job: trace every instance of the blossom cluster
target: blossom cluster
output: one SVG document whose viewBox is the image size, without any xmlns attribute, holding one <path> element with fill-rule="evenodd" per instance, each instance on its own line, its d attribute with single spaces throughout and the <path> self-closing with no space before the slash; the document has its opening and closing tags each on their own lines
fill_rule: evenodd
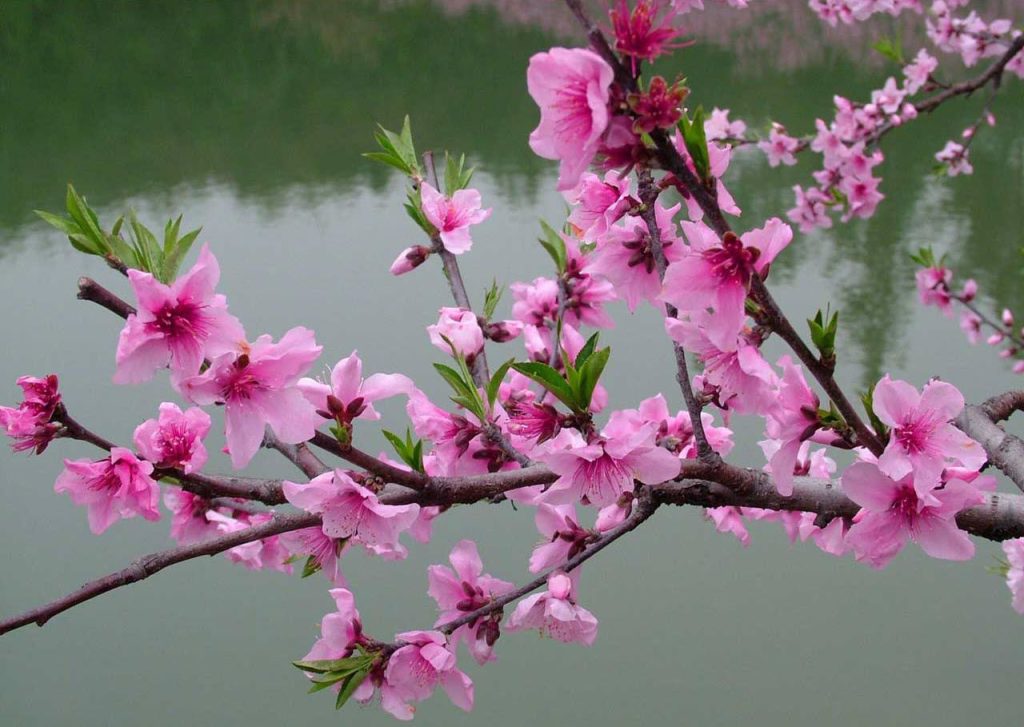
<svg viewBox="0 0 1024 727">
<path fill-rule="evenodd" d="M 677 18 L 704 5 L 700 0 L 617 2 L 609 16 L 614 37 L 605 50 L 555 47 L 530 58 L 525 84 L 541 115 L 528 143 L 537 155 L 558 162 L 557 188 L 570 207 L 564 226 L 546 227 L 542 244 L 554 262 L 554 274 L 510 284 L 511 318 L 495 320 L 498 291 L 489 293 L 481 314 L 466 305 L 455 257 L 471 252 L 471 229 L 490 217 L 461 160 L 447 157 L 443 185 L 433 169 L 421 169 L 408 124 L 398 134 L 381 129 L 373 157 L 403 171 L 409 183 L 407 210 L 429 242 L 404 249 L 390 270 L 400 276 L 439 256 L 457 295 L 423 336 L 447 359 L 434 367 L 454 393 L 451 406 L 437 404 L 404 373 L 365 373 L 356 350 L 339 360 L 319 379 L 308 375 L 323 351 L 305 327 L 250 339 L 217 289 L 220 267 L 207 245 L 189 270 L 172 279 L 126 264 L 134 304 L 116 345 L 113 382 L 136 385 L 167 369 L 169 385 L 186 405 L 163 401 L 156 416 L 137 425 L 130 450 L 88 434 L 67 416 L 55 376 L 18 379 L 25 399 L 17 408 L 0 407 L 0 422 L 18 450 L 42 452 L 57 435 L 85 439 L 108 450 L 102 459 L 66 460 L 54 487 L 87 509 L 89 526 L 98 535 L 122 518 L 160 519 L 160 500 L 171 514 L 170 535 L 183 546 L 234 536 L 226 557 L 250 569 L 321 571 L 337 608 L 321 620 L 320 637 L 297 666 L 308 674 L 315 690 L 332 688 L 340 704 L 378 699 L 385 712 L 405 721 L 439 686 L 459 709 L 472 709 L 475 686 L 458 664 L 460 644 L 479 665 L 492 662 L 501 633 L 534 630 L 561 642 L 593 645 L 599 619 L 583 605 L 583 561 L 653 512 L 657 488 L 678 483 L 697 467 L 719 474 L 733 446 L 733 417 L 755 417 L 763 426 L 763 470 L 775 490 L 767 508 L 714 503 L 703 512 L 715 529 L 750 544 L 749 522 L 775 522 L 791 540 L 809 541 L 828 554 L 883 568 L 911 541 L 935 559 L 967 560 L 975 547 L 956 519 L 996 488 L 983 447 L 954 424 L 966 405 L 955 385 L 934 379 L 920 388 L 885 374 L 866 398 L 867 425 L 834 389 L 837 317 L 811 320 L 812 353 L 798 337 L 765 288 L 775 262 L 795 238 L 791 225 L 776 217 L 730 229 L 741 210 L 723 180 L 747 126 L 717 107 L 707 118 L 682 106 L 690 93 L 681 80 L 643 79 L 641 65 L 684 45 Z M 408 557 L 410 540 L 429 542 L 434 520 L 463 498 L 444 499 L 453 482 L 486 483 L 526 468 L 544 475 L 474 499 L 507 499 L 532 513 L 539 540 L 522 559 L 537 579 L 523 588 L 486 573 L 475 541 L 462 539 L 450 550 L 449 565 L 430 565 L 426 581 L 439 615 L 431 629 L 399 632 L 390 643 L 368 636 L 340 564 L 353 549 L 388 562 Z M 876 145 L 881 133 L 918 115 L 910 98 L 933 83 L 936 59 L 923 50 L 864 105 L 836 96 L 836 115 L 809 140 L 796 139 L 776 124 L 760 146 L 772 165 L 796 163 L 795 154 L 808 147 L 825 158 L 814 189 L 797 188 L 798 206 L 788 217 L 803 230 L 831 225 L 830 209 L 842 206 L 844 219 L 870 216 L 883 198 L 874 170 L 883 158 Z M 611 308 L 621 302 L 629 312 L 658 315 L 676 357 L 685 410 L 658 392 L 632 407 L 612 410 L 602 375 L 612 351 L 599 345 L 599 331 L 614 326 Z M 356 466 L 313 466 L 292 454 L 306 478 L 279 482 L 278 497 L 261 500 L 303 515 L 300 528 L 267 532 L 280 513 L 236 496 L 213 497 L 205 441 L 212 428 L 211 406 L 222 410 L 227 453 L 235 470 L 247 467 L 263 444 L 298 453 L 312 443 Z M 934 41 L 944 50 L 986 57 L 1013 35 L 1007 26 L 948 20 L 934 3 Z M 406 439 L 384 430 L 401 461 L 364 454 L 354 445 L 381 416 L 373 404 L 396 396 L 406 405 Z M 922 302 L 944 310 L 974 300 L 976 284 L 953 293 L 951 272 L 929 255 L 917 277 Z M 812 0 L 812 7 L 829 22 L 850 22 L 878 12 L 921 11 L 917 1 Z M 797 506 L 801 489 L 833 479 L 853 507 L 846 515 Z M 1024 612 L 1024 553 L 1018 540 L 1005 547 L 1014 607 Z M 490 374 L 487 348 L 522 343 L 521 354 Z M 777 333 L 796 353 L 768 360 L 763 344 Z M 1018 340 L 1008 310 L 989 344 Z M 949 148 L 943 160 L 964 172 L 965 155 Z M 982 320 L 968 307 L 964 329 L 976 336 Z M 690 377 L 687 354 L 700 370 Z"/>
</svg>

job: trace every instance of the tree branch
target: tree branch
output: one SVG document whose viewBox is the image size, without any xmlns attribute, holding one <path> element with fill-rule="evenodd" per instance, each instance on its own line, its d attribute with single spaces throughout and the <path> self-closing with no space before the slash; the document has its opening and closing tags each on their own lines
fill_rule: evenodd
<svg viewBox="0 0 1024 727">
<path fill-rule="evenodd" d="M 968 404 L 954 422 L 956 426 L 972 438 L 980 443 L 988 456 L 990 461 L 1024 492 L 1024 441 L 1008 433 L 994 421 L 994 416 L 989 413 L 985 405 L 979 406 Z M 1022 392 L 1010 392 L 1018 394 Z"/>
<path fill-rule="evenodd" d="M 327 472 L 330 468 L 313 453 L 304 443 L 296 444 L 287 444 L 283 442 L 268 428 L 264 436 L 264 446 L 276 450 L 290 461 L 310 479 Z"/>
</svg>

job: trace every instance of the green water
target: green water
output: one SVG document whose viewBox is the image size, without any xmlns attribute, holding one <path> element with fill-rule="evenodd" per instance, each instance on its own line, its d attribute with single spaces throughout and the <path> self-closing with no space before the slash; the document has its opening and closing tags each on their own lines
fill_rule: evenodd
<svg viewBox="0 0 1024 727">
<path fill-rule="evenodd" d="M 107 217 L 132 207 L 153 223 L 180 211 L 199 225 L 223 264 L 222 290 L 251 332 L 280 333 L 297 324 L 315 328 L 329 364 L 357 347 L 369 371 L 403 370 L 441 401 L 424 327 L 448 301 L 442 276 L 430 266 L 398 281 L 385 273 L 399 249 L 420 240 L 401 208 L 400 180 L 362 160 L 375 120 L 394 126 L 410 112 L 421 145 L 465 151 L 479 168 L 477 182 L 494 216 L 476 232 L 473 252 L 460 259 L 476 300 L 495 274 L 505 283 L 548 273 L 546 257 L 534 242 L 537 217 L 559 218 L 552 165 L 532 156 L 525 143 L 537 114 L 524 89 L 529 54 L 575 38 L 558 36 L 567 23 L 517 24 L 511 19 L 526 1 L 455 11 L 425 2 L 56 3 L 9 0 L 0 4 L 0 268 L 3 401 L 14 401 L 17 374 L 58 372 L 72 414 L 120 443 L 171 394 L 160 383 L 134 390 L 110 385 L 118 320 L 74 298 L 76 278 L 87 273 L 122 291 L 124 282 L 97 262 L 75 254 L 30 211 L 60 208 L 64 184 L 72 180 Z M 698 512 L 668 510 L 584 570 L 582 600 L 602 621 L 594 648 L 560 645 L 528 634 L 502 637 L 497 665 L 466 665 L 476 683 L 477 709 L 467 717 L 439 696 L 419 707 L 418 724 L 657 725 L 940 725 L 1021 723 L 1024 628 L 1001 581 L 983 571 L 997 549 L 985 543 L 969 565 L 931 561 L 910 549 L 882 574 L 786 541 L 777 527 L 755 525 L 749 551 L 703 522 Z M 328 696 L 306 696 L 304 679 L 287 663 L 305 653 L 330 602 L 324 580 L 249 573 L 218 558 L 177 567 L 34 628 L 0 638 L 0 725 L 277 725 L 287 723 L 391 724 L 376 707 L 334 713 Z M 1024 101 L 1019 83 L 1008 83 L 996 106 L 999 126 L 984 130 L 972 149 L 976 176 L 952 181 L 930 177 L 931 155 L 973 118 L 977 102 L 947 108 L 887 141 L 883 206 L 872 220 L 797 239 L 772 271 L 778 297 L 797 321 L 830 301 L 842 311 L 843 383 L 860 388 L 886 371 L 920 383 L 935 374 L 957 382 L 974 401 L 1020 383 L 991 351 L 966 346 L 956 324 L 916 305 L 907 251 L 932 243 L 988 294 L 1019 308 L 1024 195 Z M 164 523 L 120 522 L 100 539 L 89 534 L 84 513 L 51 490 L 61 459 L 91 452 L 63 441 L 40 459 L 1 453 L 0 614 L 21 611 L 170 543 Z M 734 56 L 712 43 L 698 44 L 662 70 L 687 74 L 698 102 L 727 107 L 754 124 L 776 117 L 798 133 L 827 111 L 835 89 L 859 99 L 884 80 L 886 67 L 852 50 L 800 57 L 811 37 L 779 34 L 788 71 L 776 71 L 771 54 Z M 466 509 L 437 521 L 433 543 L 397 565 L 353 556 L 344 565 L 370 634 L 429 627 L 434 615 L 423 571 L 462 537 L 476 538 L 490 573 L 520 581 L 536 534 L 529 513 L 503 506 Z M 608 380 L 614 406 L 628 406 L 660 390 L 677 399 L 669 349 L 656 316 L 616 309 Z M 791 206 L 789 186 L 807 178 L 809 167 L 772 171 L 760 156 L 739 154 L 727 180 L 752 225 Z M 737 422 L 738 460 L 759 463 L 756 425 Z M 293 475 L 280 461 L 261 453 L 254 466 L 272 475 Z M 770 11 L 745 31 L 752 38 L 781 23 Z M 388 426 L 401 427 L 401 406 L 382 406 Z M 371 450 L 383 443 L 369 430 L 361 440 Z M 543 13 L 563 13 L 558 3 L 537 2 Z"/>
</svg>

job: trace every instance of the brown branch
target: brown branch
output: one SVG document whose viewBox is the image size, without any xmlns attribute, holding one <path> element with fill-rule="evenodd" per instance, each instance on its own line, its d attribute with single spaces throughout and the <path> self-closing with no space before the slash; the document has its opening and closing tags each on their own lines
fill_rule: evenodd
<svg viewBox="0 0 1024 727">
<path fill-rule="evenodd" d="M 985 406 L 967 405 L 954 422 L 956 426 L 980 444 L 988 456 L 990 462 L 1000 470 L 1024 492 L 1024 441 L 1013 435 L 1007 433 L 1002 427 L 995 423 L 995 417 L 989 413 Z"/>
<path fill-rule="evenodd" d="M 64 597 L 15 617 L 0 621 L 0 635 L 29 624 L 44 625 L 53 617 L 71 608 L 110 591 L 145 579 L 171 565 L 204 556 L 212 556 L 243 544 L 293 530 L 309 527 L 319 523 L 319 517 L 305 513 L 277 515 L 270 522 L 201 542 L 143 556 L 126 568 L 86 584 L 74 592 Z"/>
<path fill-rule="evenodd" d="M 311 451 L 306 444 L 288 444 L 281 441 L 271 430 L 267 429 L 264 436 L 264 446 L 276 450 L 292 463 L 310 479 L 326 472 L 331 469 Z"/>
<path fill-rule="evenodd" d="M 545 585 L 549 576 L 553 573 L 560 571 L 568 573 L 582 564 L 624 535 L 634 530 L 654 514 L 659 504 L 641 490 L 641 494 L 634 503 L 634 508 L 629 517 L 613 529 L 606 532 L 601 537 L 578 554 L 565 562 L 544 572 L 533 580 L 510 592 L 497 597 L 484 606 L 443 624 L 437 628 L 443 633 L 450 634 L 463 625 L 469 624 L 496 611 Z"/>
<path fill-rule="evenodd" d="M 701 417 L 702 408 L 693 392 L 684 348 L 673 339 L 672 343 L 677 371 L 676 378 L 688 411 L 699 458 L 708 462 L 719 462 L 720 458 L 710 445 L 706 435 Z M 651 250 L 660 279 L 663 280 L 667 269 L 667 264 L 657 220 L 655 204 L 659 194 L 649 170 L 638 170 L 639 184 L 638 192 L 643 205 L 640 215 L 646 226 L 650 238 Z M 674 306 L 666 304 L 666 314 L 672 318 L 678 318 L 678 312 Z"/>
<path fill-rule="evenodd" d="M 980 405 L 985 412 L 992 421 L 997 423 L 1009 419 L 1015 411 L 1024 409 L 1024 390 L 1013 390 L 991 397 Z"/>
<path fill-rule="evenodd" d="M 78 283 L 78 299 L 94 302 L 126 320 L 129 315 L 136 313 L 136 309 L 125 301 L 89 277 L 80 277 Z"/>
</svg>

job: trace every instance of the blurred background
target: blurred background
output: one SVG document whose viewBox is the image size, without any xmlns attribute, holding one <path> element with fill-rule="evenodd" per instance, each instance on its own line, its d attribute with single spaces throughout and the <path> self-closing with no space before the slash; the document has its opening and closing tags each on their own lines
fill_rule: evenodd
<svg viewBox="0 0 1024 727">
<path fill-rule="evenodd" d="M 0 400 L 16 402 L 16 376 L 57 372 L 71 414 L 111 439 L 127 444 L 134 426 L 175 396 L 163 379 L 140 389 L 110 384 L 119 321 L 98 307 L 74 301 L 76 278 L 86 273 L 126 295 L 125 281 L 38 220 L 31 210 L 60 211 L 69 180 L 109 219 L 132 208 L 153 228 L 181 212 L 222 261 L 222 290 L 251 335 L 314 327 L 328 366 L 357 347 L 368 371 L 402 371 L 440 402 L 445 392 L 429 365 L 440 358 L 423 331 L 449 299 L 442 275 L 434 264 L 396 280 L 386 270 L 401 248 L 423 241 L 402 211 L 403 180 L 359 156 L 371 148 L 375 122 L 394 128 L 410 113 L 418 147 L 467 153 L 492 218 L 474 230 L 474 249 L 459 260 L 475 301 L 495 276 L 503 284 L 550 274 L 548 258 L 536 243 L 539 217 L 557 224 L 565 214 L 552 163 L 534 157 L 525 142 L 539 115 L 524 87 L 529 55 L 556 45 L 580 45 L 580 36 L 561 4 L 547 0 L 483 1 L 240 0 L 232 3 L 6 0 L 0 3 L 0 326 Z M 999 548 L 980 542 L 976 560 L 962 565 L 928 559 L 911 547 L 881 574 L 788 541 L 778 526 L 754 524 L 751 548 L 713 530 L 697 510 L 667 510 L 584 569 L 580 599 L 602 620 L 597 645 L 588 649 L 521 634 L 501 638 L 498 662 L 482 669 L 461 658 L 476 684 L 477 710 L 466 716 L 440 695 L 418 707 L 422 725 L 785 724 L 961 725 L 967 720 L 1014 724 L 1021 720 L 1024 620 L 1012 611 L 1004 582 L 985 571 Z M 352 705 L 336 715 L 329 695 L 306 696 L 306 681 L 288 662 L 305 654 L 331 604 L 325 579 L 250 572 L 219 558 L 189 563 L 0 640 L 0 725 L 277 725 L 286 723 L 390 724 L 379 708 Z M 1024 86 L 1014 79 L 996 101 L 997 128 L 983 128 L 972 148 L 975 177 L 949 180 L 932 175 L 933 154 L 976 117 L 981 99 L 955 103 L 886 139 L 882 206 L 874 218 L 797 238 L 773 268 L 773 289 L 795 322 L 830 303 L 841 311 L 841 381 L 853 390 L 868 388 L 884 372 L 922 384 L 932 375 L 952 380 L 974 401 L 1022 383 L 991 350 L 968 347 L 955 323 L 916 303 L 909 253 L 924 244 L 946 253 L 958 275 L 977 277 L 986 305 L 1023 307 L 1021 233 L 1024 223 Z M 662 74 L 688 76 L 694 103 L 727 108 L 756 128 L 774 118 L 799 135 L 830 114 L 832 93 L 862 99 L 895 71 L 870 45 L 916 18 L 830 33 L 807 9 L 804 0 L 760 0 L 747 12 L 717 7 L 689 16 L 694 45 L 663 63 Z M 93 454 L 75 443 L 58 442 L 40 459 L 0 452 L 0 614 L 9 615 L 50 600 L 147 552 L 168 547 L 167 522 L 120 521 L 100 539 L 89 534 L 84 511 L 51 490 L 62 459 Z M 433 542 L 397 564 L 351 555 L 343 563 L 368 632 L 381 636 L 430 625 L 436 616 L 424 573 L 462 537 L 476 538 L 488 572 L 521 582 L 536 533 L 530 512 L 504 506 L 457 510 L 436 522 Z M 607 382 L 614 407 L 628 407 L 660 391 L 680 407 L 670 348 L 655 314 L 616 307 Z M 740 229 L 792 207 L 791 185 L 808 181 L 812 165 L 771 170 L 758 152 L 739 152 L 725 180 L 744 211 Z M 736 461 L 760 467 L 757 422 L 736 421 Z M 1021 15 L 1018 0 L 974 3 L 987 18 Z M 282 461 L 261 452 L 253 470 L 292 477 Z M 402 429 L 402 403 L 386 402 L 383 425 Z M 382 450 L 383 439 L 372 428 L 356 432 L 365 450 Z M 909 30 L 903 45 L 911 56 L 925 41 Z M 227 471 L 227 459 L 215 456 L 210 470 Z"/>
</svg>

